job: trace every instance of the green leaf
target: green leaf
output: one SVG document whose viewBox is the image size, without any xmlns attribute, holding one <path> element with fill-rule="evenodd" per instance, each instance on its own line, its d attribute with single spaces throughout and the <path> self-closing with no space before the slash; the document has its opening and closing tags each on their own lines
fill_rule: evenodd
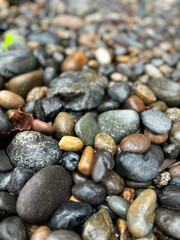
<svg viewBox="0 0 180 240">
<path fill-rule="evenodd" d="M 4 41 L 1 46 L 1 48 L 5 51 L 9 50 L 8 49 L 8 46 L 12 45 L 16 43 L 16 37 L 13 35 L 15 34 L 9 33 L 7 34 L 6 35 Z"/>
</svg>

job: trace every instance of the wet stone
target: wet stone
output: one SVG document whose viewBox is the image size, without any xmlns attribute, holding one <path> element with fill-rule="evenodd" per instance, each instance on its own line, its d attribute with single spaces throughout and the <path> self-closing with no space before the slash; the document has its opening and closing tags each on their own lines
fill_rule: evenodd
<svg viewBox="0 0 180 240">
<path fill-rule="evenodd" d="M 139 85 L 139 87 L 138 85 L 135 91 L 135 94 L 141 99 L 142 99 L 145 104 L 149 104 L 155 102 L 156 100 L 156 96 L 154 94 L 147 86 L 143 85 Z"/>
<path fill-rule="evenodd" d="M 62 138 L 59 143 L 59 148 L 66 151 L 80 151 L 83 147 L 83 143 L 79 138 L 70 136 L 66 136 L 62 137 Z"/>
<path fill-rule="evenodd" d="M 47 31 L 42 31 L 44 32 L 37 32 L 29 34 L 27 38 L 28 41 L 35 41 L 41 44 L 41 45 L 45 45 L 49 43 L 59 44 L 60 42 L 60 40 L 56 35 L 52 33 Z"/>
<path fill-rule="evenodd" d="M 116 220 L 118 216 L 118 215 L 115 214 L 110 208 L 106 202 L 102 202 L 104 203 L 99 204 L 96 209 L 98 211 L 102 208 L 104 208 L 109 214 L 112 220 Z"/>
<path fill-rule="evenodd" d="M 7 190 L 7 186 L 9 182 L 11 175 L 12 172 L 0 172 L 0 191 L 3 190 Z"/>
<path fill-rule="evenodd" d="M 157 101 L 148 105 L 149 106 L 154 108 L 152 109 L 156 109 L 161 111 L 164 112 L 167 110 L 167 106 L 165 102 L 163 101 Z M 165 114 L 167 115 L 166 112 Z"/>
<path fill-rule="evenodd" d="M 90 204 L 95 205 L 99 204 L 103 202 L 106 196 L 106 191 L 104 187 L 102 185 L 91 180 L 87 180 L 87 181 L 77 184 L 72 187 L 72 193 L 77 199 L 82 200 L 82 201 Z"/>
<path fill-rule="evenodd" d="M 148 129 L 146 127 L 144 130 L 144 134 L 150 139 L 151 143 L 158 144 L 164 143 L 168 138 L 169 137 L 169 133 L 168 132 L 164 134 L 158 134 L 154 133 Z"/>
<path fill-rule="evenodd" d="M 112 99 L 117 102 L 122 103 L 126 100 L 130 93 L 130 88 L 127 82 L 119 82 L 114 84 L 113 85 L 113 86 L 108 89 L 108 94 L 111 98 Z"/>
<path fill-rule="evenodd" d="M 4 150 L 1 149 L 0 152 L 0 172 L 7 172 L 13 170 L 12 164 L 11 163 L 9 159 Z"/>
<path fill-rule="evenodd" d="M 81 173 L 77 171 L 73 171 L 72 174 L 73 182 L 74 184 L 78 184 L 82 182 L 84 182 L 88 180 L 86 176 Z"/>
<path fill-rule="evenodd" d="M 80 203 L 73 201 L 68 201 L 64 203 L 54 212 L 49 224 L 50 228 L 54 230 L 67 229 L 71 230 L 75 229 L 80 226 L 92 215 L 93 211 L 93 210 L 90 204 L 86 203 Z"/>
<path fill-rule="evenodd" d="M 100 113 L 105 112 L 111 110 L 115 110 L 120 108 L 120 106 L 119 102 L 111 100 L 108 101 L 103 103 L 99 106 L 98 105 L 97 112 Z"/>
<path fill-rule="evenodd" d="M 65 240 L 82 240 L 80 236 L 76 232 L 69 230 L 60 230 L 58 231 L 54 231 L 47 236 L 46 240 L 60 240 L 58 239 Z"/>
<path fill-rule="evenodd" d="M 7 149 L 7 153 L 14 167 L 22 167 L 30 169 L 34 171 L 38 171 L 44 167 L 55 164 L 57 163 L 62 153 L 63 152 L 59 149 L 58 142 L 50 136 L 46 136 L 38 132 L 34 131 L 24 131 L 17 134 L 9 145 Z"/>
<path fill-rule="evenodd" d="M 11 215 L 16 214 L 16 203 L 17 197 L 12 195 L 7 192 L 3 191 L 0 191 L 0 210 L 2 210 L 6 212 L 7 214 Z"/>
<path fill-rule="evenodd" d="M 0 106 L 0 123 L 1 121 L 0 128 L 0 133 L 3 132 L 8 132 L 12 127 L 12 126 L 6 114 L 2 108 Z"/>
<path fill-rule="evenodd" d="M 19 216 L 26 221 L 30 223 L 37 223 L 48 220 L 54 212 L 63 202 L 67 201 L 70 195 L 70 191 L 72 182 L 70 174 L 61 166 L 54 165 L 56 166 L 49 166 L 41 170 L 37 173 L 29 180 L 21 191 L 18 198 L 17 203 L 17 211 Z"/>
<path fill-rule="evenodd" d="M 78 164 L 79 160 L 79 158 L 80 158 L 78 154 L 73 152 L 65 152 L 60 159 L 59 164 L 66 168 L 67 170 L 71 171 L 75 170 Z"/>
<path fill-rule="evenodd" d="M 171 177 L 180 177 L 180 164 L 179 164 L 177 165 L 176 165 L 172 167 L 169 169 L 169 174 L 170 172 Z"/>
<path fill-rule="evenodd" d="M 137 96 L 135 95 L 131 95 L 133 96 L 128 97 L 123 105 L 123 108 L 126 109 L 130 109 L 136 111 L 137 113 L 141 113 L 141 112 L 145 111 L 145 105 L 143 101 Z"/>
<path fill-rule="evenodd" d="M 105 133 L 98 133 L 95 138 L 94 143 L 95 148 L 98 149 L 104 149 L 108 151 L 113 155 L 116 153 L 116 145 L 114 141 L 110 136 Z"/>
</svg>

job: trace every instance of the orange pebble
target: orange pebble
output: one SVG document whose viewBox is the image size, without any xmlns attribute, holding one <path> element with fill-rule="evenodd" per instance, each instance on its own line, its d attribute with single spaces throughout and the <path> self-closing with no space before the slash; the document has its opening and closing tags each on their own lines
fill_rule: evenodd
<svg viewBox="0 0 180 240">
<path fill-rule="evenodd" d="M 53 134 L 54 130 L 52 126 L 49 124 L 40 120 L 34 119 L 33 121 L 32 130 L 37 131 L 43 134 L 48 136 Z"/>
<path fill-rule="evenodd" d="M 79 202 L 83 202 L 78 199 L 73 195 L 70 195 L 72 196 L 68 199 L 71 201 Z"/>
<path fill-rule="evenodd" d="M 94 150 L 91 146 L 87 146 L 84 150 L 82 155 L 78 164 L 78 168 L 79 172 L 80 172 L 86 176 L 89 176 L 91 172 L 91 169 L 94 157 Z"/>
<path fill-rule="evenodd" d="M 71 136 L 65 136 L 60 140 L 59 145 L 60 149 L 67 151 L 78 151 L 82 149 L 83 147 L 83 142 L 79 138 Z"/>
</svg>

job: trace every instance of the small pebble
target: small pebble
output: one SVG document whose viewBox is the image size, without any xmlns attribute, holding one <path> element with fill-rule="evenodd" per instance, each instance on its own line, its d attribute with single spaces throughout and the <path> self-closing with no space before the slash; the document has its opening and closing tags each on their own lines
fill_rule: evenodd
<svg viewBox="0 0 180 240">
<path fill-rule="evenodd" d="M 123 105 L 123 108 L 126 109 L 130 109 L 136 111 L 137 113 L 141 113 L 141 112 L 145 111 L 145 105 L 143 101 L 137 96 L 135 95 L 131 95 L 133 96 L 128 97 Z"/>
<path fill-rule="evenodd" d="M 107 64 L 111 63 L 111 56 L 108 50 L 104 48 L 98 48 L 95 52 L 95 56 L 97 60 L 100 64 Z"/>
<path fill-rule="evenodd" d="M 23 98 L 19 95 L 10 91 L 6 90 L 1 90 L 0 93 L 0 106 L 1 106 L 6 109 L 16 109 L 23 106 L 25 102 Z"/>
<path fill-rule="evenodd" d="M 157 134 L 153 132 L 146 128 L 145 128 L 144 132 L 144 136 L 145 134 L 149 139 L 151 142 L 152 143 L 156 144 L 160 144 L 164 142 L 168 139 L 169 134 L 168 132 L 164 134 Z"/>
<path fill-rule="evenodd" d="M 65 136 L 60 140 L 59 145 L 60 149 L 67 151 L 78 151 L 82 149 L 83 147 L 83 143 L 79 138 L 70 136 Z"/>
<path fill-rule="evenodd" d="M 79 155 L 73 152 L 64 152 L 59 161 L 59 164 L 66 168 L 67 170 L 71 171 L 75 170 L 78 164 L 79 160 Z"/>
<path fill-rule="evenodd" d="M 84 150 L 82 155 L 81 156 L 80 160 L 78 164 L 78 168 L 79 172 L 81 172 L 83 175 L 88 176 L 91 174 L 91 168 L 93 163 L 94 157 L 94 149 L 90 146 L 86 146 Z"/>
<path fill-rule="evenodd" d="M 120 196 L 129 203 L 131 204 L 134 200 L 135 194 L 135 189 L 133 188 L 125 187 L 122 192 Z"/>
<path fill-rule="evenodd" d="M 116 153 L 116 144 L 112 138 L 107 134 L 102 132 L 103 133 L 98 133 L 95 138 L 94 143 L 94 145 L 96 149 L 104 149 L 108 151 L 113 155 Z"/>
<path fill-rule="evenodd" d="M 154 94 L 147 86 L 143 85 L 139 85 L 139 87 L 138 85 L 135 91 L 135 94 L 141 99 L 142 99 L 145 104 L 150 104 L 156 101 L 156 96 Z"/>
<path fill-rule="evenodd" d="M 45 240 L 47 236 L 51 233 L 51 231 L 49 227 L 45 226 L 41 225 L 43 226 L 38 227 L 34 232 L 31 237 L 30 240 Z"/>
</svg>

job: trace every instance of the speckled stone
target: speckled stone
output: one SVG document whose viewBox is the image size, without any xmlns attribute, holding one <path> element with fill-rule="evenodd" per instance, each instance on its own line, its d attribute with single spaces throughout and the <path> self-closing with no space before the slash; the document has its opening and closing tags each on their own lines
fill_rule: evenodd
<svg viewBox="0 0 180 240">
<path fill-rule="evenodd" d="M 128 83 L 126 82 L 120 82 L 113 84 L 108 90 L 108 94 L 111 98 L 112 99 L 120 103 L 122 103 L 126 100 L 130 93 L 130 88 Z"/>
<path fill-rule="evenodd" d="M 69 230 L 57 230 L 59 231 L 54 231 L 47 236 L 46 240 L 60 240 L 58 239 L 65 240 L 82 240 L 80 236 L 76 232 Z"/>
<path fill-rule="evenodd" d="M 11 177 L 12 172 L 0 172 L 0 191 L 3 190 L 7 190 L 7 186 Z"/>
<path fill-rule="evenodd" d="M 101 210 L 94 214 L 86 221 L 83 229 L 82 236 L 83 240 L 95 240 L 93 239 L 100 240 L 108 240 L 112 232 L 113 234 L 114 228 L 111 218 L 109 214 L 106 210 L 102 208 Z"/>
<path fill-rule="evenodd" d="M 141 119 L 145 127 L 146 127 L 153 132 L 159 134 L 164 134 L 168 132 L 171 128 L 171 122 L 167 116 L 163 113 L 160 111 L 156 109 L 150 109 L 152 110 L 143 111 L 145 112 L 141 113 Z"/>
<path fill-rule="evenodd" d="M 168 118 L 170 119 L 173 124 L 179 121 L 180 121 L 180 109 L 176 107 L 172 107 L 174 108 L 169 108 L 165 113 Z"/>
<path fill-rule="evenodd" d="M 18 198 L 17 203 L 17 211 L 19 216 L 26 221 L 30 223 L 37 223 L 48 220 L 54 212 L 63 202 L 67 201 L 70 196 L 70 191 L 72 182 L 70 174 L 61 166 L 54 165 L 56 166 L 49 166 L 41 170 L 32 177 L 26 184 L 21 191 Z"/>
<path fill-rule="evenodd" d="M 17 134 L 9 145 L 7 149 L 7 153 L 14 167 L 24 167 L 30 169 L 34 171 L 38 171 L 44 167 L 55 164 L 57 163 L 62 153 L 63 152 L 59 149 L 58 142 L 50 136 L 46 136 L 38 132 L 34 131 L 24 131 Z"/>
<path fill-rule="evenodd" d="M 89 113 L 87 113 L 79 119 L 75 126 L 75 132 L 78 137 L 82 140 L 84 145 L 88 145 L 93 146 L 94 140 L 95 137 L 98 132 L 98 126 L 96 120 L 94 116 L 90 111 Z"/>
<path fill-rule="evenodd" d="M 114 213 L 115 213 L 122 218 L 126 219 L 126 215 L 129 207 L 130 205 L 127 201 L 120 197 L 115 195 L 113 197 L 113 195 L 109 197 L 108 197 L 107 201 L 109 206 Z"/>
<path fill-rule="evenodd" d="M 108 111 L 99 115 L 98 120 L 98 126 L 101 132 L 105 132 L 106 133 L 113 138 L 116 143 L 120 143 L 118 142 L 124 137 L 128 135 L 136 132 L 139 126 L 139 117 L 138 113 L 133 110 L 111 110 L 113 111 Z"/>
<path fill-rule="evenodd" d="M 6 212 L 7 214 L 11 215 L 16 214 L 16 203 L 17 197 L 8 193 L 9 192 L 1 191 L 0 192 L 0 210 L 2 210 Z"/>
<path fill-rule="evenodd" d="M 168 235 L 168 236 L 179 240 L 180 238 L 180 212 L 175 211 L 162 208 L 158 208 L 155 213 L 155 223 L 160 230 L 164 233 Z"/>
<path fill-rule="evenodd" d="M 152 230 L 154 221 L 154 213 L 156 206 L 156 199 L 157 199 L 155 191 L 154 191 L 150 189 L 146 189 L 148 190 L 143 191 L 133 202 L 129 208 L 127 214 L 127 220 L 128 228 L 131 234 L 136 238 L 144 237 Z"/>
</svg>

